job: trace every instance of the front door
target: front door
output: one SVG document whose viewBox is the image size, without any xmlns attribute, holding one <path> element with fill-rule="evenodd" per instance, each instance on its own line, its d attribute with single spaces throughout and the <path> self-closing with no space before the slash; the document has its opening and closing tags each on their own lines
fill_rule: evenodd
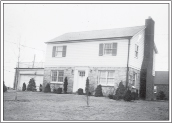
<svg viewBox="0 0 172 123">
<path fill-rule="evenodd" d="M 78 89 L 81 88 L 82 88 L 85 93 L 85 89 L 86 77 L 85 71 L 81 70 L 83 71 L 78 71 Z"/>
<path fill-rule="evenodd" d="M 74 81 L 73 88 L 73 92 L 77 92 L 79 88 L 82 88 L 84 93 L 85 93 L 86 80 L 88 76 L 89 68 L 87 67 L 75 67 L 74 74 Z"/>
</svg>

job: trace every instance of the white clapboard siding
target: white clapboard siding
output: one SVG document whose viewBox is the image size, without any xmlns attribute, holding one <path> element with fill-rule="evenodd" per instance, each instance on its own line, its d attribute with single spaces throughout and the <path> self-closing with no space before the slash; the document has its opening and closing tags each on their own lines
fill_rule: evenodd
<svg viewBox="0 0 172 123">
<path fill-rule="evenodd" d="M 126 67 L 127 65 L 127 60 L 128 44 L 128 40 L 109 40 L 107 41 L 98 41 L 86 42 L 70 43 L 52 44 L 47 44 L 46 58 L 45 63 L 45 67 L 65 66 L 102 66 L 121 67 Z M 117 56 L 99 56 L 99 44 L 102 43 L 118 43 L 117 50 Z M 52 52 L 53 46 L 62 46 L 64 45 L 68 46 L 67 47 L 66 57 L 59 57 L 61 58 L 52 57 Z"/>
<path fill-rule="evenodd" d="M 141 69 L 142 61 L 143 63 L 144 49 L 144 30 L 141 31 L 137 34 L 131 39 L 130 51 L 129 66 L 130 67 L 140 70 Z M 138 53 L 138 58 L 135 57 L 135 44 L 137 44 L 139 46 Z"/>
</svg>

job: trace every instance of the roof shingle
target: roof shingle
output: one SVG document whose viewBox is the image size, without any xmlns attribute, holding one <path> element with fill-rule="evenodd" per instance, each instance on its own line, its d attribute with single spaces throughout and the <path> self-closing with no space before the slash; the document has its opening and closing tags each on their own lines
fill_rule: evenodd
<svg viewBox="0 0 172 123">
<path fill-rule="evenodd" d="M 80 32 L 76 32 L 66 33 L 51 40 L 45 43 L 57 42 L 66 41 L 79 40 L 94 39 L 107 38 L 111 38 L 126 37 L 133 36 L 140 31 L 146 27 L 144 26 L 135 26 L 137 27 L 133 27 L 119 28 L 109 29 L 101 30 L 85 31 Z"/>
</svg>

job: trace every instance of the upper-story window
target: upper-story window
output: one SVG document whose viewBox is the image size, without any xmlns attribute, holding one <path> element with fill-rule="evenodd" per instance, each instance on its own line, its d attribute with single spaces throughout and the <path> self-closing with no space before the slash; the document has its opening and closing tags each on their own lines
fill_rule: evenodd
<svg viewBox="0 0 172 123">
<path fill-rule="evenodd" d="M 104 43 L 106 44 L 101 43 L 100 45 L 99 43 L 99 56 L 108 55 L 116 56 L 117 54 L 117 43 Z"/>
<path fill-rule="evenodd" d="M 66 56 L 66 52 L 67 46 L 53 46 L 52 57 L 65 57 Z"/>
<path fill-rule="evenodd" d="M 138 51 L 139 47 L 136 43 L 135 45 L 135 58 L 138 58 Z"/>
</svg>

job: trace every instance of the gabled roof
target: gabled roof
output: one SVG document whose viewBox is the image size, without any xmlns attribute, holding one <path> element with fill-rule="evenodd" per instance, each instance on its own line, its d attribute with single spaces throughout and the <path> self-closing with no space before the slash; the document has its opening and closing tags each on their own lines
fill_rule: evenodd
<svg viewBox="0 0 172 123">
<path fill-rule="evenodd" d="M 74 41 L 81 40 L 98 39 L 114 38 L 131 37 L 133 36 L 140 31 L 146 27 L 144 26 L 135 26 L 137 27 L 133 27 L 117 28 L 112 29 L 98 30 L 89 31 L 75 32 L 67 33 L 53 39 L 45 43 L 59 42 L 64 41 Z"/>
<path fill-rule="evenodd" d="M 155 84 L 169 84 L 169 72 L 167 71 L 155 71 L 154 85 Z"/>
</svg>

